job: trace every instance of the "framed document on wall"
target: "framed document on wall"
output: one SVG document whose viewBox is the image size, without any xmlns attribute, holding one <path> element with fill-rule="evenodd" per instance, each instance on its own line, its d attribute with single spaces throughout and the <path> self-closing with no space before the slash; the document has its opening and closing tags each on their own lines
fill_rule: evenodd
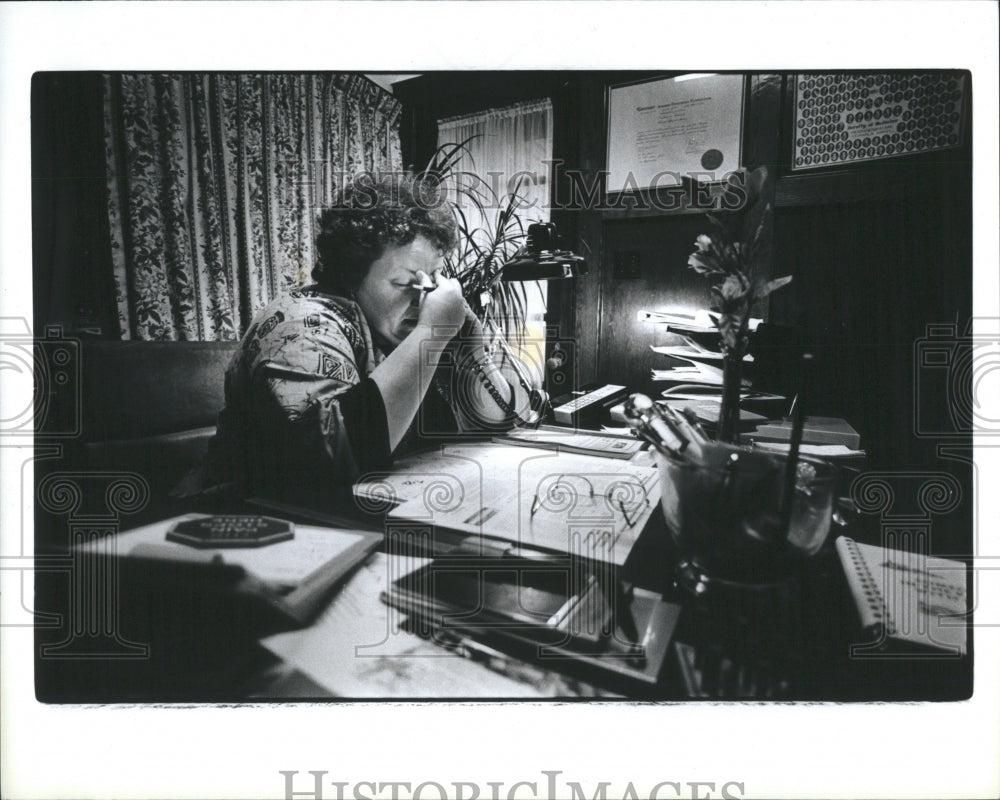
<svg viewBox="0 0 1000 800">
<path fill-rule="evenodd" d="M 795 78 L 793 123 L 792 170 L 796 171 L 858 163 L 958 147 L 964 143 L 965 104 L 967 100 L 966 74 L 951 72 L 898 72 L 900 73 L 800 75 Z"/>
<path fill-rule="evenodd" d="M 609 87 L 608 99 L 607 190 L 609 194 L 680 185 L 682 176 L 701 182 L 716 182 L 740 167 L 745 81 L 743 74 L 692 74 Z"/>
</svg>

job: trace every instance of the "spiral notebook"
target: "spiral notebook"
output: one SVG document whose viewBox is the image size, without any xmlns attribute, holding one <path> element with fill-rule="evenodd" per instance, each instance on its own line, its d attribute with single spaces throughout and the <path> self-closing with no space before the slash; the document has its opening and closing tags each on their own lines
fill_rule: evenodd
<svg viewBox="0 0 1000 800">
<path fill-rule="evenodd" d="M 874 646 L 890 654 L 932 653 L 953 657 L 964 656 L 967 651 L 966 565 L 959 561 L 928 556 L 921 553 L 886 548 L 859 543 L 842 535 L 836 541 L 836 548 L 864 631 L 870 639 L 865 648 Z"/>
</svg>

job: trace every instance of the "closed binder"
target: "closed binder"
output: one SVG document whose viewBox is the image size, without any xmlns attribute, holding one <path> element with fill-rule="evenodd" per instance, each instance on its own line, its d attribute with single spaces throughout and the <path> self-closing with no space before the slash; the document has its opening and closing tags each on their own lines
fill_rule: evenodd
<svg viewBox="0 0 1000 800">
<path fill-rule="evenodd" d="M 904 656 L 923 655 L 958 658 L 967 654 L 967 632 L 966 567 L 962 562 L 929 556 L 916 552 L 890 549 L 861 543 L 843 535 L 836 540 L 836 548 L 866 640 L 852 646 L 852 656 L 875 652 L 885 656 Z"/>
</svg>

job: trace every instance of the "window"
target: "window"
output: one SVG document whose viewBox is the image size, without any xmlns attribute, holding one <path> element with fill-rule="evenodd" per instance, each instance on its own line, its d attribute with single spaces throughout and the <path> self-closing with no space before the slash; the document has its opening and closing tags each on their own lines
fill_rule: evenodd
<svg viewBox="0 0 1000 800">
<path fill-rule="evenodd" d="M 458 170 L 474 173 L 483 183 L 483 190 L 502 199 L 515 188 L 519 197 L 518 214 L 525 231 L 530 223 L 549 221 L 552 172 L 552 103 L 545 99 L 438 121 L 438 144 L 468 142 L 464 154 L 456 166 Z M 524 329 L 519 332 L 523 340 L 521 349 L 524 360 L 541 370 L 544 344 L 545 283 L 534 282 L 525 285 L 526 307 Z M 452 198 L 467 216 L 469 228 L 493 229 L 498 208 L 488 203 L 485 219 L 469 199 L 456 192 Z"/>
</svg>

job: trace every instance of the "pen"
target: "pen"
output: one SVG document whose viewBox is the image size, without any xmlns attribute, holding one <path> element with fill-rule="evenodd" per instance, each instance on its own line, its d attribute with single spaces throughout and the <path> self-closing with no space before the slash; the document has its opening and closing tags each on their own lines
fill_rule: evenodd
<svg viewBox="0 0 1000 800">
<path fill-rule="evenodd" d="M 528 548 L 505 539 L 484 534 L 475 534 L 465 538 L 457 545 L 448 552 L 448 556 L 499 559 L 521 559 L 534 562 L 557 561 L 563 560 L 565 556 L 558 553 Z"/>
<path fill-rule="evenodd" d="M 585 584 L 580 591 L 570 596 L 566 601 L 546 622 L 546 626 L 558 628 L 565 622 L 571 613 L 582 601 L 596 583 L 596 577 L 592 574 L 589 575 Z"/>
<path fill-rule="evenodd" d="M 687 449 L 690 455 L 699 460 L 702 458 L 701 444 L 706 440 L 691 423 L 688 416 L 668 405 L 664 406 L 656 406 L 662 409 L 664 416 L 668 417 L 668 424 L 672 420 L 676 428 L 687 441 Z"/>
<path fill-rule="evenodd" d="M 655 632 L 654 623 L 654 615 L 651 614 L 646 626 L 642 639 L 634 645 L 630 658 L 635 665 L 641 667 L 645 666 L 647 658 L 648 647 L 651 642 Z"/>
<path fill-rule="evenodd" d="M 700 441 L 704 442 L 708 441 L 708 437 L 703 428 L 695 412 L 690 407 L 685 407 L 680 411 L 696 433 Z"/>
<path fill-rule="evenodd" d="M 433 281 L 425 274 L 421 272 L 422 277 L 410 283 L 407 288 L 419 291 L 418 302 L 418 306 L 422 308 L 423 301 L 427 294 L 437 288 Z"/>
<path fill-rule="evenodd" d="M 672 421 L 667 419 L 650 398 L 641 394 L 632 394 L 625 403 L 625 415 L 629 424 L 640 436 L 648 441 L 661 452 L 676 457 L 680 456 L 689 443 L 687 438 L 683 436 Z"/>
<path fill-rule="evenodd" d="M 788 419 L 792 419 L 794 417 L 797 406 L 799 399 L 799 393 L 796 393 L 794 396 L 789 409 L 787 417 Z"/>
<path fill-rule="evenodd" d="M 813 358 L 811 353 L 804 353 L 800 360 L 800 379 L 802 385 L 793 402 L 793 420 L 789 451 L 786 457 L 784 489 L 780 514 L 780 534 L 783 538 L 787 537 L 791 519 L 795 493 L 797 469 L 797 465 L 803 433 L 805 413 L 803 395 L 805 394 Z"/>
<path fill-rule="evenodd" d="M 420 269 L 414 275 L 415 280 L 409 284 L 409 288 L 419 290 L 425 293 L 432 291 L 437 288 L 437 287 L 433 279 Z"/>
</svg>

